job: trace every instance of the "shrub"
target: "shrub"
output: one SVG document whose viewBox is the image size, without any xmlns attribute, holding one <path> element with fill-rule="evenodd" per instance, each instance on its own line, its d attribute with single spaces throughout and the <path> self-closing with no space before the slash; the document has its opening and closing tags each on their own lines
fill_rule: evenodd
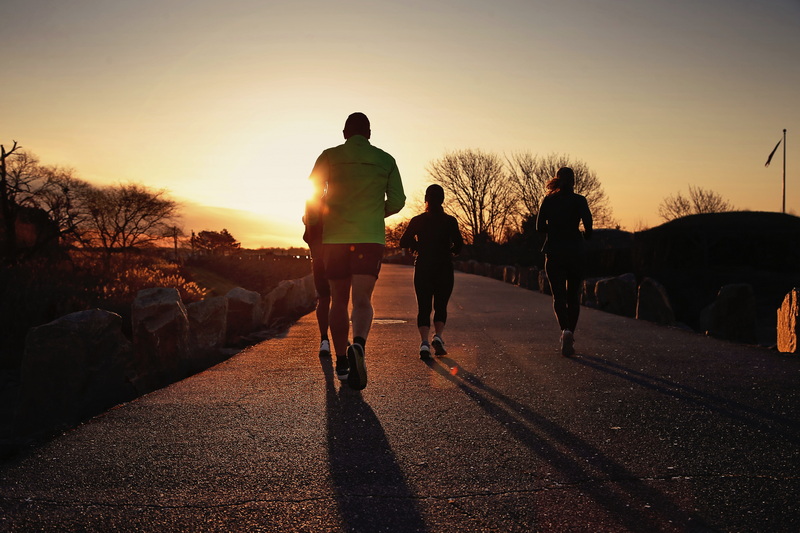
<svg viewBox="0 0 800 533">
<path fill-rule="evenodd" d="M 122 315 L 123 332 L 130 335 L 131 304 L 139 290 L 154 287 L 176 287 L 185 303 L 202 300 L 208 291 L 184 277 L 179 266 L 151 254 L 139 254 L 131 253 L 107 256 L 98 252 L 74 251 L 59 260 L 32 260 L 13 267 L 5 267 L 0 273 L 0 368 L 13 368 L 18 366 L 23 353 L 25 337 L 31 328 L 44 324 L 70 313 L 93 308 L 102 308 Z"/>
</svg>

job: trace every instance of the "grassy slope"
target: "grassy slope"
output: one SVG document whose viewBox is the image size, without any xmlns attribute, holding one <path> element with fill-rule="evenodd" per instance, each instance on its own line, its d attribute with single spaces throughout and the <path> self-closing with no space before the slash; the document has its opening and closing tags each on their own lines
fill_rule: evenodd
<svg viewBox="0 0 800 533">
<path fill-rule="evenodd" d="M 190 275 L 193 281 L 202 287 L 211 291 L 210 296 L 225 296 L 230 290 L 239 286 L 235 283 L 213 272 L 197 266 L 185 266 L 186 273 Z"/>
</svg>

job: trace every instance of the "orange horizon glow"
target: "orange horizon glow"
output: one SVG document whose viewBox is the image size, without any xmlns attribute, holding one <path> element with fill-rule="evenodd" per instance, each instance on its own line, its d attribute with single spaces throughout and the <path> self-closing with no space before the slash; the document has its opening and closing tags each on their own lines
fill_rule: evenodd
<svg viewBox="0 0 800 533">
<path fill-rule="evenodd" d="M 259 3 L 248 0 L 182 2 L 167 0 L 109 4 L 91 0 L 79 4 L 20 2 L 12 16 L 0 19 L 5 56 L 15 58 L 5 64 L 0 144 L 16 140 L 45 164 L 75 168 L 77 177 L 98 185 L 131 181 L 167 191 L 185 205 L 184 232 L 227 229 L 247 248 L 302 246 L 302 218 L 310 171 L 320 151 L 343 142 L 341 131 L 347 114 L 364 111 L 372 122 L 372 143 L 395 156 L 408 198 L 419 197 L 430 182 L 426 167 L 449 151 L 476 148 L 504 157 L 523 150 L 540 155 L 560 153 L 585 162 L 599 177 L 617 220 L 629 231 L 660 225 L 657 209 L 663 199 L 696 185 L 719 193 L 739 210 L 780 211 L 783 149 L 765 169 L 766 156 L 787 128 L 787 213 L 800 210 L 798 126 L 800 69 L 794 68 L 800 48 L 800 3 L 781 0 L 765 6 L 715 1 L 689 6 L 654 1 L 582 5 L 546 0 L 533 2 L 440 0 L 432 2 Z M 413 204 L 388 223 L 415 215 Z"/>
</svg>

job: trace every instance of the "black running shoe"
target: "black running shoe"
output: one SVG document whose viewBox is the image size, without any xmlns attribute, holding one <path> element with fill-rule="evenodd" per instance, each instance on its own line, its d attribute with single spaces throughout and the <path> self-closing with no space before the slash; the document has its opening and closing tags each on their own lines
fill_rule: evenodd
<svg viewBox="0 0 800 533">
<path fill-rule="evenodd" d="M 350 369 L 348 379 L 348 383 L 350 387 L 356 390 L 361 390 L 365 388 L 367 384 L 367 375 L 364 357 L 364 349 L 360 344 L 354 343 L 349 346 L 347 352 L 347 357 Z"/>
<path fill-rule="evenodd" d="M 349 372 L 348 357 L 336 357 L 336 374 L 339 380 L 343 382 L 349 379 Z"/>
<path fill-rule="evenodd" d="M 419 353 L 422 360 L 429 360 L 431 357 L 431 348 L 428 342 L 424 340 L 421 344 Z"/>
<path fill-rule="evenodd" d="M 445 348 L 443 339 L 438 335 L 434 335 L 432 342 L 432 345 L 434 349 L 435 355 L 440 356 L 446 355 L 447 351 Z"/>
</svg>

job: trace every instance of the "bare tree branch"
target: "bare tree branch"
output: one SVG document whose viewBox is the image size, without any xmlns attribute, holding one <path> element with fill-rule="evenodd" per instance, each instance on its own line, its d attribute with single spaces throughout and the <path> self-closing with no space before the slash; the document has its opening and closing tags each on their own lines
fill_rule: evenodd
<svg viewBox="0 0 800 533">
<path fill-rule="evenodd" d="M 471 149 L 447 153 L 441 158 L 430 163 L 427 170 L 433 181 L 441 185 L 446 192 L 446 207 L 457 219 L 461 227 L 465 229 L 467 242 L 473 242 L 480 235 L 485 235 L 498 242 L 506 236 L 506 227 L 513 221 L 515 200 L 501 159 L 493 154 Z"/>
<path fill-rule="evenodd" d="M 507 158 L 510 176 L 522 210 L 522 216 L 526 218 L 536 218 L 542 200 L 546 193 L 546 184 L 561 167 L 571 167 L 575 173 L 575 192 L 585 196 L 593 215 L 595 227 L 614 227 L 618 225 L 613 216 L 609 201 L 595 172 L 583 161 L 573 159 L 566 155 L 552 153 L 545 156 L 533 155 L 529 152 L 519 152 Z"/>
<path fill-rule="evenodd" d="M 713 191 L 697 186 L 689 185 L 689 196 L 685 197 L 679 192 L 664 199 L 659 206 L 658 211 L 659 215 L 666 221 L 672 220 L 693 214 L 714 213 L 730 211 L 733 209 L 732 205 L 719 194 Z"/>
<path fill-rule="evenodd" d="M 122 184 L 88 191 L 86 202 L 91 230 L 99 244 L 109 253 L 118 250 L 124 250 L 152 243 L 162 239 L 174 225 L 177 214 L 178 203 L 167 197 L 166 191 L 162 190 L 153 191 L 139 184 Z"/>
</svg>

